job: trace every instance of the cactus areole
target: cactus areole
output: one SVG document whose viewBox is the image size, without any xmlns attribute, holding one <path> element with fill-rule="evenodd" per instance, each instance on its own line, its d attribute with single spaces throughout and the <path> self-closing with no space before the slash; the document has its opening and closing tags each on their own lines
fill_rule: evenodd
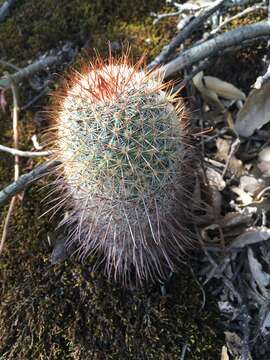
<svg viewBox="0 0 270 360">
<path fill-rule="evenodd" d="M 59 174 L 56 184 L 62 195 L 58 205 L 64 204 L 68 214 L 60 225 L 67 224 L 70 230 L 66 240 L 66 246 L 72 248 L 82 259 L 92 254 L 101 262 L 108 276 L 127 284 L 132 278 L 140 283 L 146 280 L 164 279 L 170 271 L 175 271 L 179 262 L 192 242 L 192 236 L 187 224 L 192 217 L 191 182 L 190 164 L 193 160 L 191 147 L 185 144 L 186 135 L 186 116 L 183 101 L 167 92 L 167 85 L 162 83 L 161 77 L 141 70 L 142 60 L 132 66 L 126 54 L 116 60 L 110 55 L 106 63 L 98 57 L 80 72 L 73 72 L 62 89 L 58 90 L 58 104 L 53 107 L 54 133 L 53 147 L 55 151 L 55 157 L 63 163 L 57 170 Z"/>
</svg>

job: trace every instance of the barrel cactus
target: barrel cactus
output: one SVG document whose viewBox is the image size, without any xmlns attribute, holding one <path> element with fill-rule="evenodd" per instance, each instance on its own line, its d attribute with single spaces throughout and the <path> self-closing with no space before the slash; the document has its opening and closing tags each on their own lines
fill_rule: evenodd
<svg viewBox="0 0 270 360">
<path fill-rule="evenodd" d="M 107 63 L 97 56 L 96 61 L 86 64 L 81 72 L 73 72 L 65 84 L 58 91 L 58 104 L 53 107 L 54 131 L 54 139 L 53 143 L 54 155 L 62 164 L 57 170 L 59 175 L 56 181 L 57 187 L 61 194 L 58 206 L 64 205 L 67 214 L 59 225 L 68 225 L 69 233 L 66 239 L 66 247 L 74 249 L 76 254 L 83 259 L 93 254 L 97 263 L 101 263 L 108 277 L 127 283 L 133 279 L 139 282 L 166 277 L 169 271 L 174 271 L 193 241 L 192 233 L 188 226 L 192 216 L 192 179 L 192 171 L 190 166 L 195 166 L 192 147 L 187 144 L 187 117 L 182 100 L 172 95 L 157 73 L 148 73 L 141 69 L 142 60 L 133 66 L 128 59 L 128 53 L 119 59 L 115 59 L 110 55 Z"/>
</svg>

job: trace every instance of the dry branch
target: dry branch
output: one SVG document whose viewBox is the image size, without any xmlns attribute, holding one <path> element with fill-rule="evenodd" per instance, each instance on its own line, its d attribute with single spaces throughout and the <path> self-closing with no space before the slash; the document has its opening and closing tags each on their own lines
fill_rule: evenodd
<svg viewBox="0 0 270 360">
<path fill-rule="evenodd" d="M 0 9 L 0 22 L 3 22 L 9 14 L 11 9 L 15 2 L 15 0 L 6 0 L 3 4 Z"/>
<path fill-rule="evenodd" d="M 11 154 L 11 155 L 23 157 L 37 157 L 44 156 L 48 156 L 52 153 L 49 151 L 34 151 L 36 152 L 28 151 L 24 151 L 13 148 L 8 147 L 1 145 L 0 146 L 0 151 L 3 151 Z"/>
<path fill-rule="evenodd" d="M 18 147 L 18 118 L 19 108 L 18 95 L 17 86 L 12 79 L 10 79 L 11 83 L 11 87 L 13 98 L 13 140 L 15 149 L 19 148 Z M 12 213 L 16 203 L 17 198 L 14 196 L 11 201 L 7 215 L 5 219 L 3 229 L 0 246 L 0 255 L 2 252 L 3 248 L 7 234 L 7 232 Z M 15 181 L 17 181 L 19 177 L 19 156 L 15 154 L 14 171 L 14 177 Z"/>
<path fill-rule="evenodd" d="M 247 40 L 257 40 L 261 37 L 268 36 L 270 35 L 270 23 L 266 22 L 259 22 L 259 23 L 243 26 L 234 30 L 229 31 L 214 38 L 206 41 L 185 51 L 173 60 L 161 68 L 161 71 L 166 78 L 177 72 L 198 62 L 216 54 L 220 51 L 230 47 L 236 46 Z"/>
<path fill-rule="evenodd" d="M 40 165 L 35 168 L 30 172 L 26 174 L 21 175 L 17 181 L 15 181 L 2 190 L 0 192 L 0 204 L 4 202 L 10 198 L 23 190 L 33 181 L 47 174 L 53 168 L 62 163 L 60 162 L 55 160 L 53 161 L 46 162 Z"/>
<path fill-rule="evenodd" d="M 173 38 L 171 42 L 163 48 L 161 52 L 148 66 L 149 70 L 164 63 L 168 58 L 176 49 L 178 47 L 195 31 L 214 13 L 222 6 L 225 0 L 217 0 L 212 6 L 202 11 L 202 13 L 195 17 L 190 22 L 177 36 Z"/>
<path fill-rule="evenodd" d="M 21 81 L 25 78 L 32 76 L 35 73 L 57 62 L 60 59 L 56 56 L 48 56 L 46 57 L 41 59 L 16 72 L 14 74 L 0 78 L 0 88 L 5 89 L 10 88 L 11 86 L 12 81 L 13 81 L 18 84 Z"/>
<path fill-rule="evenodd" d="M 267 7 L 262 3 L 258 4 L 256 4 L 252 6 L 247 8 L 233 16 L 225 20 L 217 27 L 211 31 L 209 35 L 213 35 L 220 31 L 221 29 L 229 23 L 244 16 L 248 15 L 253 12 L 255 12 L 259 10 L 267 10 Z"/>
</svg>

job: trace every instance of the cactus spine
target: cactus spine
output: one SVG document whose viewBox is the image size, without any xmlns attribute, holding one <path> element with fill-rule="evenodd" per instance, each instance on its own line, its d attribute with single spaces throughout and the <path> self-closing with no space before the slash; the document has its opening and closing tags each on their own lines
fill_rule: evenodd
<svg viewBox="0 0 270 360">
<path fill-rule="evenodd" d="M 190 199 L 187 183 L 186 168 L 191 152 L 184 144 L 185 130 L 180 120 L 186 116 L 182 100 L 177 99 L 178 107 L 171 105 L 176 99 L 165 91 L 165 87 L 160 78 L 140 70 L 141 61 L 135 65 L 131 65 L 126 54 L 116 61 L 111 56 L 106 64 L 98 57 L 94 63 L 89 63 L 81 73 L 73 73 L 61 94 L 58 106 L 54 110 L 55 130 L 54 147 L 57 159 L 62 161 L 58 186 L 63 193 L 63 201 L 70 214 L 61 223 L 70 225 L 71 230 L 66 242 L 67 246 L 76 245 L 76 252 L 83 258 L 93 253 L 100 255 L 108 276 L 127 283 L 133 275 L 139 281 L 165 277 L 168 272 L 175 269 L 180 257 L 190 242 L 190 238 L 185 221 Z"/>
</svg>

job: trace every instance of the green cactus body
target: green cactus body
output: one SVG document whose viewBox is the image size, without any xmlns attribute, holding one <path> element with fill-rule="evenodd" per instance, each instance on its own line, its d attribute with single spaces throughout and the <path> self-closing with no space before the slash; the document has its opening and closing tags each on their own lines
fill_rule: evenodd
<svg viewBox="0 0 270 360">
<path fill-rule="evenodd" d="M 76 245 L 77 253 L 83 258 L 93 253 L 101 254 L 107 275 L 127 283 L 134 274 L 138 281 L 165 277 L 168 272 L 174 270 L 190 239 L 185 221 L 188 197 L 185 169 L 187 154 L 186 147 L 183 143 L 184 132 L 178 113 L 172 104 L 173 98 L 163 90 L 161 79 L 153 75 L 147 75 L 136 67 L 129 65 L 126 59 L 120 61 L 110 60 L 107 65 L 98 60 L 98 65 L 92 65 L 81 74 L 74 75 L 55 113 L 56 133 L 54 144 L 57 149 L 57 158 L 62 161 L 60 186 L 65 194 L 64 198 L 69 215 L 62 223 L 73 224 L 66 246 Z M 180 117 L 185 114 L 181 103 Z"/>
</svg>

